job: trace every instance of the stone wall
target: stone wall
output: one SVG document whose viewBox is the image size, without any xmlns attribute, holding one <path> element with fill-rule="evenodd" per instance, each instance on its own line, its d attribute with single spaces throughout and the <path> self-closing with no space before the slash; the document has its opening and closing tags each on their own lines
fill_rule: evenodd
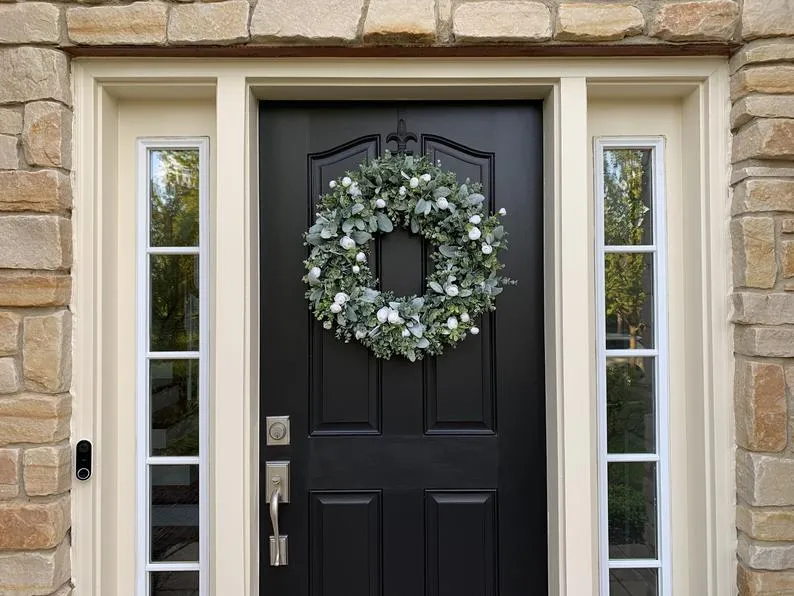
<svg viewBox="0 0 794 596">
<path fill-rule="evenodd" d="M 792 396 L 794 389 L 794 14 L 793 0 L 627 0 L 623 1 L 493 0 L 280 0 L 45 2 L 0 0 L 0 595 L 67 595 L 71 592 L 69 539 L 71 332 L 71 108 L 69 52 L 81 47 L 114 46 L 165 47 L 174 46 L 373 45 L 378 44 L 432 46 L 505 44 L 564 49 L 566 45 L 617 46 L 610 51 L 664 51 L 681 42 L 699 43 L 702 50 L 745 43 L 732 59 L 733 199 L 732 223 L 737 366 L 735 380 L 739 558 L 738 584 L 742 596 L 777 596 L 794 593 L 794 444 L 790 439 Z"/>
</svg>

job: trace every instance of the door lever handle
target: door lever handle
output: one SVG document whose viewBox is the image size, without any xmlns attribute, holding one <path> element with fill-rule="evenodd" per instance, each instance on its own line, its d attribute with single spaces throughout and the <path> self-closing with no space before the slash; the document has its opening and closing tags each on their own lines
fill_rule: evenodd
<svg viewBox="0 0 794 596">
<path fill-rule="evenodd" d="M 274 555 L 271 564 L 273 566 L 282 566 L 280 545 L 281 537 L 279 531 L 278 510 L 278 506 L 281 495 L 281 479 L 279 475 L 272 478 L 272 492 L 270 500 L 270 516 L 274 534 L 272 539 L 276 546 Z"/>
</svg>

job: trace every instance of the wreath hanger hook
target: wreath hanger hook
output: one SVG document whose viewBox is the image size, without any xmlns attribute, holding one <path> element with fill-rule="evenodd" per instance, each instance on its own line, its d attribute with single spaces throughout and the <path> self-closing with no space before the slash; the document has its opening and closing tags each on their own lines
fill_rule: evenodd
<svg viewBox="0 0 794 596">
<path fill-rule="evenodd" d="M 402 153 L 410 155 L 414 152 L 412 151 L 407 151 L 406 146 L 408 141 L 412 141 L 416 142 L 418 139 L 415 133 L 407 131 L 407 127 L 404 119 L 400 117 L 397 127 L 397 131 L 389 134 L 386 139 L 387 144 L 388 142 L 395 141 L 397 145 L 397 153 Z"/>
</svg>

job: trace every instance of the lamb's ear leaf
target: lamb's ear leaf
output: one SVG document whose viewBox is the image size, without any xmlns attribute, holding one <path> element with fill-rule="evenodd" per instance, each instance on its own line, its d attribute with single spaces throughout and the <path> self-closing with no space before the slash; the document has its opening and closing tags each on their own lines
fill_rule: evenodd
<svg viewBox="0 0 794 596">
<path fill-rule="evenodd" d="M 342 231 L 346 234 L 347 234 L 353 229 L 354 225 L 353 220 L 349 218 L 345 220 L 342 224 Z"/>
<path fill-rule="evenodd" d="M 387 215 L 383 213 L 378 213 L 376 217 L 377 217 L 378 226 L 380 230 L 386 233 L 390 233 L 393 229 L 393 225 L 391 221 Z"/>
<path fill-rule="evenodd" d="M 356 230 L 352 232 L 351 236 L 356 243 L 360 245 L 365 244 L 371 240 L 372 236 L 368 232 Z"/>
<path fill-rule="evenodd" d="M 476 193 L 472 193 L 474 194 L 469 195 L 467 201 L 472 205 L 477 205 L 481 203 L 485 200 L 485 198 L 482 194 Z"/>
<path fill-rule="evenodd" d="M 361 203 L 357 203 L 353 205 L 351 209 L 351 213 L 354 215 L 359 213 L 364 210 L 364 205 Z"/>
<path fill-rule="evenodd" d="M 448 258 L 453 258 L 457 255 L 457 251 L 455 247 L 448 245 L 443 244 L 438 247 L 440 253 L 444 256 Z"/>
<path fill-rule="evenodd" d="M 434 198 L 448 197 L 451 193 L 451 189 L 445 186 L 434 189 L 433 194 Z"/>
<path fill-rule="evenodd" d="M 426 338 L 422 337 L 418 341 L 416 345 L 417 348 L 421 349 L 425 349 L 429 347 L 430 343 Z"/>
<path fill-rule="evenodd" d="M 427 202 L 423 199 L 419 199 L 416 204 L 416 205 L 413 212 L 417 214 L 424 213 L 427 205 Z"/>
<path fill-rule="evenodd" d="M 407 357 L 409 361 L 414 362 L 416 361 L 416 355 L 414 351 L 413 350 L 409 350 L 408 352 L 407 350 L 406 357 Z"/>
<path fill-rule="evenodd" d="M 439 283 L 434 281 L 430 281 L 429 283 L 428 281 L 428 286 L 435 291 L 441 294 L 445 293 L 443 288 Z"/>
<path fill-rule="evenodd" d="M 419 232 L 419 225 L 418 221 L 414 218 L 412 217 L 410 222 L 410 226 L 411 232 L 415 234 Z"/>
</svg>

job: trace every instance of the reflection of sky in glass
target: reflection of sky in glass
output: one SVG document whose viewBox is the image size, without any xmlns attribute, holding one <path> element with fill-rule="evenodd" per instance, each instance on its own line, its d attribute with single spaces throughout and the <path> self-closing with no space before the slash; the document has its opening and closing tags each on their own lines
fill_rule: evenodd
<svg viewBox="0 0 794 596">
<path fill-rule="evenodd" d="M 151 215 L 150 230 L 152 246 L 198 246 L 199 164 L 199 152 L 195 149 L 163 150 L 150 150 L 150 207 Z"/>
</svg>

